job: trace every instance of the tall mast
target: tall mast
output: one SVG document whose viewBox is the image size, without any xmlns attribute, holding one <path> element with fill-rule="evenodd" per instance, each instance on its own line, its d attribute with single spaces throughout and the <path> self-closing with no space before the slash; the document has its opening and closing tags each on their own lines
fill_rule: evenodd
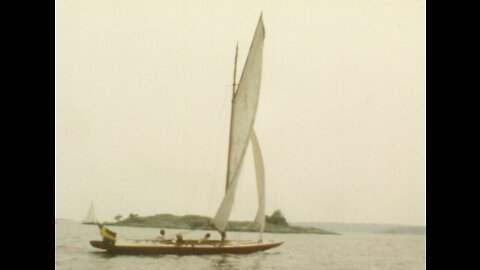
<svg viewBox="0 0 480 270">
<path fill-rule="evenodd" d="M 226 192 L 228 189 L 229 183 L 230 165 L 230 160 L 232 141 L 232 121 L 234 113 L 233 106 L 236 90 L 236 72 L 237 68 L 238 50 L 238 41 L 237 41 L 235 57 L 234 66 L 233 80 L 232 91 L 232 100 L 230 126 L 229 143 L 227 161 L 227 166 L 226 187 Z"/>
</svg>

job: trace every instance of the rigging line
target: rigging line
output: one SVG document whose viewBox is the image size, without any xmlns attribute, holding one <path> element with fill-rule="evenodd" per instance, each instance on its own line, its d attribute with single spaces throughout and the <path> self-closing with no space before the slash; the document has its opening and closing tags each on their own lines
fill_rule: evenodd
<svg viewBox="0 0 480 270">
<path fill-rule="evenodd" d="M 212 197 L 214 188 L 215 180 L 219 178 L 218 175 L 219 157 L 218 153 L 217 153 L 214 163 L 214 165 L 212 177 L 210 182 L 209 195 L 208 204 L 207 208 L 209 211 L 212 207 Z M 223 151 L 222 152 L 223 154 Z"/>
<path fill-rule="evenodd" d="M 209 195 L 208 206 L 208 210 L 210 210 L 212 201 L 212 197 L 214 188 L 215 180 L 217 179 L 219 162 L 219 156 L 221 152 L 223 157 L 224 150 L 223 148 L 219 148 L 222 152 L 218 151 L 213 155 L 215 156 L 214 161 L 215 159 L 212 177 L 210 182 Z M 222 108 L 219 114 L 218 115 L 215 125 L 217 127 L 214 136 L 216 136 L 212 139 L 216 139 L 220 132 L 220 128 L 223 125 L 219 125 L 220 120 L 222 116 L 226 116 L 226 106 L 230 103 L 228 102 L 223 102 Z"/>
<path fill-rule="evenodd" d="M 220 133 L 220 129 L 222 126 L 218 124 L 222 119 L 225 114 L 226 107 L 229 102 L 222 102 L 222 105 L 220 111 L 216 113 L 217 116 L 213 123 L 215 128 L 213 134 L 208 141 L 207 146 L 208 144 L 207 153 L 201 161 L 199 170 L 197 175 L 202 176 L 205 171 L 210 171 L 206 167 L 206 162 L 210 160 L 215 160 L 214 177 L 216 174 L 216 169 L 218 166 L 218 158 L 219 160 L 218 154 L 215 154 L 213 144 L 216 141 L 218 141 L 217 138 Z M 193 189 L 192 194 L 186 208 L 186 213 L 190 213 L 191 206 L 194 202 L 194 199 L 197 193 L 199 181 L 195 181 L 193 185 Z M 210 189 L 210 196 L 209 205 L 211 204 L 212 187 Z M 209 186 L 213 187 L 214 181 L 216 179 L 215 177 L 211 181 L 211 185 Z M 206 178 L 209 173 L 205 174 Z"/>
</svg>

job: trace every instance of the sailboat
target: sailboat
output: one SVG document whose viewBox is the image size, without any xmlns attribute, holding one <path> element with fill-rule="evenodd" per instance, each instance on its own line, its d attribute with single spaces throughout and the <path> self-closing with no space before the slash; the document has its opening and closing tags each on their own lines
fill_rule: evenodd
<svg viewBox="0 0 480 270">
<path fill-rule="evenodd" d="M 284 242 L 278 241 L 263 241 L 263 232 L 265 225 L 265 196 L 264 165 L 259 143 L 253 128 L 259 97 L 261 79 L 263 48 L 265 33 L 262 16 L 260 16 L 241 77 L 237 88 L 236 81 L 236 66 L 238 55 L 238 43 L 236 49 L 233 90 L 230 125 L 230 132 L 228 152 L 227 170 L 225 195 L 212 222 L 213 227 L 222 235 L 222 240 L 185 240 L 181 239 L 173 240 L 141 240 L 128 243 L 113 243 L 106 241 L 90 241 L 91 245 L 97 248 L 106 250 L 111 253 L 122 254 L 166 254 L 189 255 L 218 254 L 228 253 L 241 254 L 257 252 L 277 247 Z M 260 232 L 260 239 L 256 241 L 232 241 L 225 239 L 228 222 L 233 205 L 236 190 L 247 147 L 251 141 L 256 173 L 259 205 L 255 220 Z"/>
<path fill-rule="evenodd" d="M 92 201 L 90 205 L 89 211 L 88 212 L 85 218 L 82 223 L 85 224 L 97 224 L 98 222 L 95 216 L 95 211 L 93 201 Z"/>
</svg>

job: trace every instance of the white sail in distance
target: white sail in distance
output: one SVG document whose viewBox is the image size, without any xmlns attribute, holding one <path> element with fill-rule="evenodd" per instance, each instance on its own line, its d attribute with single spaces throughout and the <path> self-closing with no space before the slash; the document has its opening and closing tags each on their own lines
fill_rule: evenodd
<svg viewBox="0 0 480 270">
<path fill-rule="evenodd" d="M 83 223 L 96 223 L 96 220 L 94 206 L 93 202 L 92 201 L 88 212 L 87 215 L 84 220 Z"/>
<path fill-rule="evenodd" d="M 232 208 L 239 176 L 247 147 L 251 137 L 257 109 L 261 79 L 263 48 L 265 34 L 262 16 L 260 16 L 255 33 L 238 86 L 233 100 L 230 141 L 230 151 L 228 163 L 227 188 L 224 198 L 214 218 L 214 225 L 217 230 L 221 232 L 225 231 Z"/>
</svg>

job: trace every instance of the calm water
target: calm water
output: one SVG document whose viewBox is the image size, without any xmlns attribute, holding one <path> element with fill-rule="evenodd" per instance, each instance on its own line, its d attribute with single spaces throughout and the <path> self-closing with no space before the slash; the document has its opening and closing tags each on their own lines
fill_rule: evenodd
<svg viewBox="0 0 480 270">
<path fill-rule="evenodd" d="M 89 240 L 100 239 L 98 227 L 91 225 L 83 225 L 76 222 L 59 220 L 56 225 L 56 253 L 55 257 L 56 269 L 166 269 L 338 269 L 425 269 L 425 247 L 426 237 L 422 235 L 353 234 L 333 235 L 272 234 L 264 234 L 264 239 L 281 240 L 286 241 L 283 245 L 269 251 L 245 255 L 176 256 L 172 255 L 146 256 L 118 255 L 109 255 L 90 246 Z M 118 227 L 110 226 L 112 230 L 118 233 L 118 238 L 151 239 L 158 236 L 159 229 Z M 227 237 L 232 240 L 257 240 L 258 233 L 238 233 L 230 232 Z M 207 232 L 203 231 L 182 231 L 186 238 L 199 239 Z M 167 229 L 166 236 L 174 235 L 179 231 Z M 218 233 L 212 232 L 212 239 L 218 238 Z"/>
</svg>

